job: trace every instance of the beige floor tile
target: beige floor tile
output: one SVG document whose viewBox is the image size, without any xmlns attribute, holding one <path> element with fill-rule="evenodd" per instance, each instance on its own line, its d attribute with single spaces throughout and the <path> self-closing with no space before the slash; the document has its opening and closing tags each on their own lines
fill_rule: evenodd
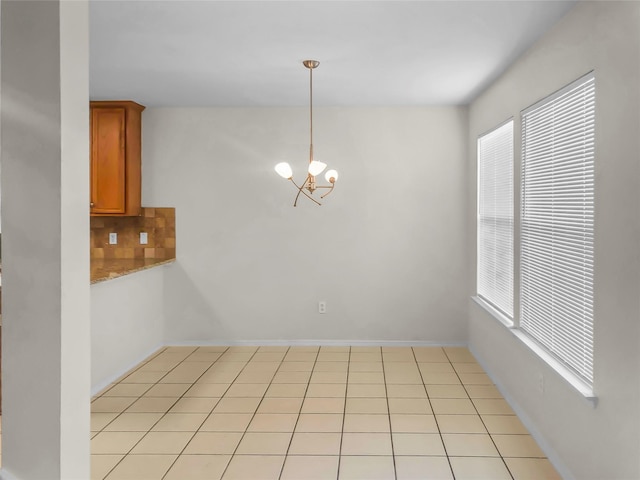
<svg viewBox="0 0 640 480">
<path fill-rule="evenodd" d="M 383 360 L 385 363 L 392 362 L 416 362 L 415 358 L 412 352 L 391 352 L 383 351 Z"/>
<path fill-rule="evenodd" d="M 511 480 L 511 476 L 504 463 L 501 458 L 481 457 L 448 457 L 456 480 Z"/>
<path fill-rule="evenodd" d="M 244 432 L 248 426 L 253 417 L 253 414 L 218 414 L 212 413 L 206 420 L 200 428 L 200 431 L 238 432 Z"/>
<path fill-rule="evenodd" d="M 141 431 L 145 432 L 151 429 L 163 415 L 163 413 L 126 413 L 126 412 L 119 415 L 115 420 L 105 427 L 104 431 L 119 431 L 123 432 L 128 431 Z"/>
<path fill-rule="evenodd" d="M 460 385 L 461 383 L 460 379 L 456 373 L 436 373 L 422 372 L 422 378 L 425 385 Z"/>
<path fill-rule="evenodd" d="M 448 363 L 449 360 L 441 347 L 413 347 L 414 355 L 418 362 L 433 362 Z"/>
<path fill-rule="evenodd" d="M 428 373 L 456 373 L 453 367 L 450 363 L 432 362 L 419 362 L 418 366 L 420 370 L 423 374 Z"/>
<path fill-rule="evenodd" d="M 349 352 L 329 352 L 321 350 L 317 358 L 317 362 L 345 362 L 349 361 Z"/>
<path fill-rule="evenodd" d="M 314 370 L 314 362 L 283 362 L 280 366 L 278 370 L 280 372 L 291 371 L 308 372 Z"/>
<path fill-rule="evenodd" d="M 504 457 L 527 457 L 544 458 L 545 455 L 531 435 L 505 435 L 495 434 L 491 436 L 497 447 L 500 454 Z"/>
<path fill-rule="evenodd" d="M 206 352 L 216 352 L 223 353 L 228 350 L 229 346 L 210 345 L 206 345 L 208 346 L 199 346 L 196 351 L 197 353 Z"/>
<path fill-rule="evenodd" d="M 306 384 L 271 384 L 265 394 L 265 397 L 304 397 L 307 386 Z"/>
<path fill-rule="evenodd" d="M 248 372 L 244 371 L 238 375 L 234 382 L 236 384 L 269 384 L 275 376 L 274 372 Z M 305 372 L 284 372 L 290 374 L 296 374 L 303 373 Z"/>
<path fill-rule="evenodd" d="M 384 384 L 349 384 L 347 390 L 347 397 L 356 398 L 386 398 L 387 394 L 387 389 Z"/>
<path fill-rule="evenodd" d="M 184 448 L 193 436 L 193 432 L 148 432 L 140 441 L 130 453 L 135 454 L 180 454 Z"/>
<path fill-rule="evenodd" d="M 264 384 L 235 384 L 231 385 L 224 395 L 224 397 L 263 397 L 269 385 L 268 382 Z"/>
<path fill-rule="evenodd" d="M 353 384 L 385 384 L 384 375 L 382 372 L 359 372 L 349 371 L 348 379 L 348 383 Z"/>
<path fill-rule="evenodd" d="M 106 478 L 106 480 L 161 480 L 169 468 L 178 456 L 176 455 L 128 455 L 116 466 Z"/>
<path fill-rule="evenodd" d="M 242 372 L 245 373 L 262 373 L 266 374 L 269 373 L 273 375 L 277 372 L 282 362 L 252 362 L 254 361 L 248 363 L 245 367 Z"/>
<path fill-rule="evenodd" d="M 341 454 L 343 455 L 391 455 L 393 452 L 391 442 L 391 435 L 388 433 L 370 433 L 343 433 L 342 439 Z"/>
<path fill-rule="evenodd" d="M 236 377 L 240 374 L 238 372 L 222 371 L 213 371 L 205 373 L 198 379 L 196 383 L 201 384 L 229 384 L 235 381 Z"/>
<path fill-rule="evenodd" d="M 136 372 L 159 372 L 163 374 L 163 376 L 169 372 L 178 365 L 179 361 L 158 361 L 154 360 L 149 362 L 148 362 L 140 367 Z"/>
<path fill-rule="evenodd" d="M 474 406 L 469 399 L 431 399 L 431 406 L 435 414 L 477 414 Z"/>
<path fill-rule="evenodd" d="M 348 398 L 346 401 L 346 406 L 345 413 L 360 414 L 388 414 L 388 410 L 387 399 L 383 398 Z"/>
<path fill-rule="evenodd" d="M 454 480 L 447 457 L 415 456 L 397 456 L 395 461 L 397 480 Z"/>
<path fill-rule="evenodd" d="M 477 410 L 480 414 L 491 415 L 515 415 L 515 413 L 504 399 L 472 399 L 473 402 Z"/>
<path fill-rule="evenodd" d="M 168 413 L 158 421 L 152 429 L 154 431 L 185 431 L 194 432 L 198 430 L 208 416 L 207 414 L 199 413 Z"/>
<path fill-rule="evenodd" d="M 271 383 L 278 384 L 293 384 L 300 383 L 304 384 L 308 383 L 312 372 L 277 372 L 273 379 Z"/>
<path fill-rule="evenodd" d="M 347 384 L 343 383 L 334 384 L 320 383 L 316 383 L 314 384 L 309 384 L 306 394 L 306 397 L 315 398 L 344 398 L 346 393 Z"/>
<path fill-rule="evenodd" d="M 562 480 L 560 476 L 552 465 L 547 459 L 531 458 L 506 458 L 505 461 L 509 469 L 515 480 L 538 480 L 542 479 L 547 480 Z"/>
<path fill-rule="evenodd" d="M 256 410 L 261 400 L 260 398 L 222 398 L 213 410 L 214 413 L 254 413 Z"/>
<path fill-rule="evenodd" d="M 488 434 L 442 434 L 447 453 L 450 456 L 486 457 L 499 456 L 499 454 L 495 447 L 491 438 Z"/>
<path fill-rule="evenodd" d="M 247 430 L 250 432 L 293 432 L 298 417 L 298 413 L 281 414 L 263 413 L 265 414 L 257 413 L 253 418 Z"/>
<path fill-rule="evenodd" d="M 394 433 L 392 437 L 393 443 L 393 451 L 396 456 L 414 455 L 423 456 L 442 456 L 446 455 L 441 438 L 439 434 L 403 433 Z"/>
<path fill-rule="evenodd" d="M 91 431 L 96 432 L 101 430 L 107 426 L 110 422 L 118 416 L 118 413 L 91 413 Z"/>
<path fill-rule="evenodd" d="M 350 350 L 352 354 L 353 353 L 380 353 L 382 349 L 380 346 L 363 346 L 359 345 L 357 346 L 351 346 Z"/>
<path fill-rule="evenodd" d="M 338 470 L 338 456 L 288 456 L 285 461 L 284 467 L 282 473 L 281 480 L 321 480 L 336 479 Z"/>
<path fill-rule="evenodd" d="M 241 439 L 243 434 L 239 432 L 197 432 L 191 440 L 184 450 L 184 454 L 233 454 Z"/>
<path fill-rule="evenodd" d="M 121 383 L 115 385 L 101 396 L 110 397 L 114 396 L 119 397 L 138 397 L 144 394 L 148 390 L 154 386 L 153 384 L 149 383 Z"/>
<path fill-rule="evenodd" d="M 100 397 L 93 401 L 91 405 L 91 412 L 100 413 L 121 413 L 137 400 L 133 397 Z"/>
<path fill-rule="evenodd" d="M 181 397 L 192 385 L 192 383 L 180 384 L 161 383 L 156 385 L 155 385 L 146 392 L 143 396 L 150 397 Z"/>
<path fill-rule="evenodd" d="M 493 381 L 489 377 L 489 376 L 484 373 L 459 373 L 458 375 L 461 381 L 464 385 L 493 385 Z"/>
<path fill-rule="evenodd" d="M 320 352 L 327 353 L 346 353 L 350 352 L 351 348 L 350 346 L 339 346 L 325 345 L 320 347 Z"/>
<path fill-rule="evenodd" d="M 318 353 L 310 352 L 305 352 L 289 351 L 285 357 L 284 362 L 294 361 L 297 362 L 315 362 Z"/>
<path fill-rule="evenodd" d="M 425 385 L 427 390 L 429 398 L 434 399 L 440 398 L 449 399 L 462 398 L 464 399 L 469 398 L 465 389 L 462 385 Z"/>
<path fill-rule="evenodd" d="M 339 480 L 389 480 L 395 478 L 393 456 L 345 456 L 340 459 L 339 474 Z"/>
<path fill-rule="evenodd" d="M 305 398 L 301 411 L 301 413 L 344 413 L 345 398 Z"/>
<path fill-rule="evenodd" d="M 285 455 L 288 449 L 292 434 L 291 432 L 287 433 L 263 433 L 247 432 L 242 439 L 236 451 L 236 455 L 240 454 L 245 455 Z"/>
<path fill-rule="evenodd" d="M 311 376 L 310 381 L 311 384 L 333 384 L 346 383 L 347 379 L 347 372 L 319 371 L 314 371 Z"/>
<path fill-rule="evenodd" d="M 390 398 L 427 398 L 427 393 L 423 385 L 387 385 L 386 388 L 387 396 Z"/>
<path fill-rule="evenodd" d="M 390 417 L 392 432 L 397 433 L 438 433 L 438 429 L 434 415 L 415 415 L 391 414 Z"/>
<path fill-rule="evenodd" d="M 486 398 L 499 399 L 503 398 L 501 394 L 495 385 L 466 385 L 466 390 L 470 398 Z"/>
<path fill-rule="evenodd" d="M 106 475 L 111 471 L 124 456 L 120 454 L 118 455 L 91 455 L 91 480 L 103 480 Z"/>
<path fill-rule="evenodd" d="M 436 419 L 440 430 L 443 433 L 482 433 L 486 435 L 487 431 L 479 415 L 436 415 Z"/>
<path fill-rule="evenodd" d="M 180 455 L 163 480 L 220 480 L 223 473 L 231 458 L 231 455 Z"/>
<path fill-rule="evenodd" d="M 352 352 L 350 358 L 350 362 L 382 362 L 382 358 L 381 351 L 375 352 Z"/>
<path fill-rule="evenodd" d="M 100 432 L 91 441 L 91 454 L 127 454 L 145 434 L 145 432 Z"/>
<path fill-rule="evenodd" d="M 178 399 L 170 397 L 142 397 L 134 402 L 126 411 L 128 413 L 165 413 L 175 404 Z"/>
<path fill-rule="evenodd" d="M 264 398 L 258 408 L 257 413 L 299 413 L 302 405 L 303 399 L 301 398 Z"/>
<path fill-rule="evenodd" d="M 241 455 L 233 457 L 227 468 L 223 476 L 223 480 L 278 480 L 284 461 L 285 456 L 274 456 Z"/>
<path fill-rule="evenodd" d="M 385 373 L 410 373 L 419 374 L 420 372 L 417 365 L 414 361 L 407 362 L 384 362 L 384 369 Z"/>
<path fill-rule="evenodd" d="M 388 400 L 389 412 L 393 414 L 431 414 L 432 412 L 429 400 L 420 398 L 416 399 L 410 398 L 390 398 Z"/>
<path fill-rule="evenodd" d="M 251 358 L 251 362 L 281 362 L 286 354 L 286 351 L 278 352 L 264 352 L 260 351 L 255 353 L 253 357 Z"/>
<path fill-rule="evenodd" d="M 480 415 L 487 429 L 490 434 L 530 434 L 526 428 L 516 415 Z"/>
<path fill-rule="evenodd" d="M 371 432 L 390 433 L 390 423 L 389 416 L 385 414 L 345 414 L 343 432 L 358 433 Z"/>
<path fill-rule="evenodd" d="M 231 385 L 228 383 L 195 383 L 184 395 L 184 397 L 211 398 L 219 398 L 223 396 Z"/>
<path fill-rule="evenodd" d="M 337 455 L 340 453 L 341 433 L 312 433 L 296 432 L 293 436 L 289 450 L 289 455 Z"/>
<path fill-rule="evenodd" d="M 450 362 L 476 362 L 476 359 L 466 347 L 444 347 L 445 353 Z"/>
<path fill-rule="evenodd" d="M 279 352 L 283 353 L 283 355 L 287 353 L 289 351 L 289 347 L 287 346 L 271 345 L 262 345 L 264 346 L 259 346 L 258 351 L 259 353 L 270 352 Z"/>
<path fill-rule="evenodd" d="M 342 432 L 343 416 L 340 412 L 339 414 L 301 414 L 298 419 L 295 429 L 296 432 L 316 433 L 335 432 Z"/>
<path fill-rule="evenodd" d="M 197 397 L 184 397 L 179 399 L 169 411 L 169 413 L 210 413 L 216 405 L 220 399 L 219 397 L 212 398 L 208 397 L 199 398 Z"/>
<path fill-rule="evenodd" d="M 306 345 L 308 346 L 293 346 L 289 348 L 288 353 L 304 353 L 309 352 L 314 353 L 318 353 L 320 349 L 320 346 L 312 346 Z"/>
<path fill-rule="evenodd" d="M 219 359 L 223 352 L 196 352 L 187 357 L 187 360 L 192 361 L 203 361 L 214 362 Z"/>
<path fill-rule="evenodd" d="M 466 363 L 462 362 L 456 362 L 451 364 L 457 373 L 486 373 L 483 369 L 478 363 L 474 362 L 470 362 Z"/>
<path fill-rule="evenodd" d="M 385 381 L 387 385 L 398 384 L 407 384 L 422 385 L 423 383 L 422 378 L 419 372 L 385 372 Z"/>
<path fill-rule="evenodd" d="M 383 373 L 383 366 L 382 362 L 353 362 L 349 364 L 349 372 L 358 373 L 374 372 Z"/>
<path fill-rule="evenodd" d="M 135 383 L 152 384 L 158 381 L 164 376 L 163 372 L 137 371 L 135 371 L 119 382 L 122 383 Z"/>
<path fill-rule="evenodd" d="M 223 362 L 230 362 L 249 361 L 254 354 L 251 352 L 233 352 L 227 351 L 220 357 L 218 361 Z"/>
</svg>

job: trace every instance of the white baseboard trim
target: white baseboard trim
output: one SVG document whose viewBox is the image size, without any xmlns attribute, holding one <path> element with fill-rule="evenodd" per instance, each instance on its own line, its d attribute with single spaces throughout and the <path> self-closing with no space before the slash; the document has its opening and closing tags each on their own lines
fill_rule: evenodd
<svg viewBox="0 0 640 480">
<path fill-rule="evenodd" d="M 158 344 L 158 345 L 149 350 L 134 361 L 129 364 L 123 369 L 96 384 L 91 386 L 91 395 L 92 397 L 100 393 L 111 384 L 129 374 L 143 361 L 151 356 L 159 350 L 166 346 L 162 344 Z M 0 480 L 4 480 L 1 476 Z"/>
<path fill-rule="evenodd" d="M 313 340 L 300 339 L 298 340 L 226 340 L 204 341 L 181 341 L 169 342 L 164 346 L 356 346 L 361 346 L 366 347 L 371 346 L 394 347 L 463 347 L 468 345 L 463 342 L 441 342 L 425 341 L 403 340 L 332 340 L 328 339 L 320 340 L 315 339 Z"/>
<path fill-rule="evenodd" d="M 510 406 L 538 444 L 549 460 L 564 480 L 576 480 L 569 469 L 539 430 L 523 408 L 516 402 L 505 387 L 491 372 L 488 368 L 484 360 L 470 344 L 469 349 L 483 369 L 491 379 Z"/>
</svg>

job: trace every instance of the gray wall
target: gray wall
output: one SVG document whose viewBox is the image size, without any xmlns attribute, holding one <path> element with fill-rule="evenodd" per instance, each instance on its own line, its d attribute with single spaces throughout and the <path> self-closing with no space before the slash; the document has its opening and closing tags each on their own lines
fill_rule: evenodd
<svg viewBox="0 0 640 480">
<path fill-rule="evenodd" d="M 469 113 L 469 172 L 475 172 L 476 137 L 511 116 L 516 117 L 516 158 L 519 166 L 520 134 L 519 111 L 590 71 L 595 69 L 596 85 L 596 177 L 595 290 L 595 361 L 594 388 L 599 401 L 595 408 L 551 370 L 502 325 L 474 303 L 470 302 L 469 342 L 472 349 L 547 448 L 547 452 L 568 479 L 640 479 L 640 430 L 639 319 L 640 263 L 638 254 L 640 223 L 638 208 L 640 201 L 640 97 L 640 2 L 585 2 L 579 4 L 493 85 L 471 105 Z M 472 195 L 468 213 L 470 229 L 475 229 L 475 206 Z M 468 249 L 475 256 L 474 235 L 470 235 Z M 540 373 L 545 378 L 543 393 L 537 388 Z M 475 191 L 475 176 L 469 179 L 469 190 Z"/>
<path fill-rule="evenodd" d="M 316 158 L 339 170 L 338 186 L 321 208 L 303 198 L 296 209 L 292 205 L 296 190 L 274 172 L 273 165 L 282 160 L 291 162 L 299 182 L 308 160 L 308 112 L 305 108 L 147 109 L 143 115 L 143 204 L 176 207 L 177 237 L 177 263 L 165 276 L 166 340 L 170 343 L 183 342 L 294 341 L 417 341 L 447 343 L 466 343 L 468 262 L 465 249 L 466 207 L 466 108 L 315 108 L 314 143 Z M 327 302 L 327 313 L 321 316 L 316 310 L 319 299 Z"/>
</svg>

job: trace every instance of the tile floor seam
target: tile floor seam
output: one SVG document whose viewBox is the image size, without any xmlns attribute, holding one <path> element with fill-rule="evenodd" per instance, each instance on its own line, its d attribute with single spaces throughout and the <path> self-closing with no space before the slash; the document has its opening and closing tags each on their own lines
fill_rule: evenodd
<svg viewBox="0 0 640 480">
<path fill-rule="evenodd" d="M 345 385 L 345 394 L 343 410 L 342 415 L 342 422 L 341 429 L 339 446 L 338 451 L 338 462 L 336 474 L 336 480 L 339 480 L 340 476 L 340 471 L 342 463 L 342 450 L 344 435 L 344 430 L 346 418 L 347 399 L 349 383 L 349 375 L 351 364 L 351 356 L 352 348 L 353 347 L 349 346 L 349 352 L 347 364 L 346 380 Z"/>
<path fill-rule="evenodd" d="M 394 447 L 393 432 L 391 424 L 391 411 L 389 401 L 388 392 L 388 388 L 386 380 L 386 363 L 384 360 L 384 356 L 381 351 L 382 361 L 382 370 L 383 382 L 385 390 L 385 397 L 387 408 L 387 413 L 389 424 L 389 431 L 391 447 L 391 453 L 393 465 L 394 473 L 394 479 L 397 480 L 397 471 L 395 453 Z M 411 351 L 415 361 L 415 358 L 412 347 Z M 417 367 L 417 361 L 416 364 Z"/>
</svg>

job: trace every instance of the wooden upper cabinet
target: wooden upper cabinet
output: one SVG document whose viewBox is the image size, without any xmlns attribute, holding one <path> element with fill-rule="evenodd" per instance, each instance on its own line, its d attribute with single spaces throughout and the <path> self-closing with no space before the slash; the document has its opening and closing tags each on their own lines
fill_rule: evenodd
<svg viewBox="0 0 640 480">
<path fill-rule="evenodd" d="M 110 215 L 133 216 L 139 215 L 141 210 L 141 114 L 145 107 L 131 101 L 95 101 L 90 103 L 91 160 L 90 171 L 91 182 L 90 187 L 90 215 Z"/>
</svg>

